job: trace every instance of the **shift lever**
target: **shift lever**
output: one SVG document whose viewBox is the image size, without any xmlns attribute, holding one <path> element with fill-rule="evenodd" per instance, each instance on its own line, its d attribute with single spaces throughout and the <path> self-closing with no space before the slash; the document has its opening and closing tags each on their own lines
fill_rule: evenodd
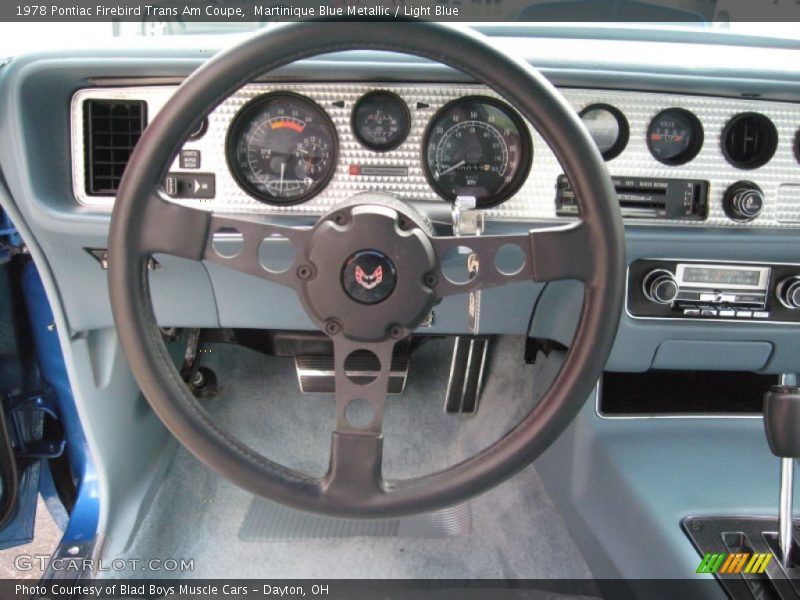
<svg viewBox="0 0 800 600">
<path fill-rule="evenodd" d="M 784 375 L 781 380 L 782 385 L 774 386 L 764 396 L 764 424 L 768 443 L 772 453 L 781 458 L 780 498 L 779 515 L 779 544 L 784 564 L 788 566 L 792 544 L 792 514 L 793 475 L 794 459 L 800 457 L 800 388 L 796 384 L 796 377 Z"/>
</svg>

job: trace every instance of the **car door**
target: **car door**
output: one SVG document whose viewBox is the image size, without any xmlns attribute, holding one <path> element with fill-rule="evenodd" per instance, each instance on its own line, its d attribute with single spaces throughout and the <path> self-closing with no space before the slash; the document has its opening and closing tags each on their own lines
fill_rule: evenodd
<svg viewBox="0 0 800 600">
<path fill-rule="evenodd" d="M 0 550 L 28 543 L 33 539 L 39 493 L 46 498 L 59 496 L 54 478 L 65 466 L 65 442 L 60 420 L 59 397 L 63 382 L 68 386 L 59 347 L 43 349 L 36 335 L 38 328 L 53 333 L 52 317 L 36 269 L 11 221 L 0 210 Z M 39 305 L 44 298 L 44 313 Z"/>
</svg>

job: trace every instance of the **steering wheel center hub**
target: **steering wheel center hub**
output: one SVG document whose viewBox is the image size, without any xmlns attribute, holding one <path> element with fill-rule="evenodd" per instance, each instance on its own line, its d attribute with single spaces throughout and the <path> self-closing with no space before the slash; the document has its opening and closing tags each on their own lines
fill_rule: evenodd
<svg viewBox="0 0 800 600">
<path fill-rule="evenodd" d="M 379 194 L 372 194 L 367 198 L 336 209 L 321 218 L 314 228 L 307 255 L 312 274 L 301 288 L 301 297 L 308 312 L 321 328 L 329 332 L 336 331 L 351 339 L 364 342 L 375 342 L 405 334 L 417 327 L 429 314 L 435 300 L 435 293 L 426 282 L 426 277 L 437 270 L 436 254 L 429 238 L 432 233 L 428 224 L 414 213 L 413 209 L 391 197 Z"/>
<path fill-rule="evenodd" d="M 394 264 L 388 256 L 378 250 L 364 249 L 355 253 L 348 258 L 342 269 L 342 285 L 349 296 L 357 302 L 370 305 L 382 302 L 390 296 L 395 288 L 397 280 L 397 272 Z"/>
</svg>

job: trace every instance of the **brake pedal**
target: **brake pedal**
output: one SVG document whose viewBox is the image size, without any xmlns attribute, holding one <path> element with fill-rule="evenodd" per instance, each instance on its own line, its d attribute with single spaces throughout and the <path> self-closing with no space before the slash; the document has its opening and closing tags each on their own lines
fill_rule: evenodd
<svg viewBox="0 0 800 600">
<path fill-rule="evenodd" d="M 489 344 L 489 337 L 471 337 L 457 336 L 455 340 L 453 355 L 445 402 L 445 412 L 452 414 L 477 414 Z"/>
<path fill-rule="evenodd" d="M 295 365 L 301 391 L 308 394 L 317 393 L 335 394 L 335 376 L 334 355 L 330 354 L 295 354 Z M 380 373 L 380 366 L 375 355 L 367 351 L 363 352 L 358 351 L 349 356 L 345 364 L 346 373 L 351 380 L 357 383 L 368 383 Z M 406 343 L 400 343 L 395 348 L 390 373 L 388 388 L 388 393 L 395 395 L 403 393 L 407 381 L 410 359 L 410 346 Z"/>
</svg>

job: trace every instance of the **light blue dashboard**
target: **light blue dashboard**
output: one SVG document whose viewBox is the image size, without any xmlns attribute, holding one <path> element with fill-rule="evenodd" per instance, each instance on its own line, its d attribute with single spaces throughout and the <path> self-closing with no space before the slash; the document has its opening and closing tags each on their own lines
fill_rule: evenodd
<svg viewBox="0 0 800 600">
<path fill-rule="evenodd" d="M 638 174 L 688 176 L 718 182 L 712 193 L 711 218 L 704 223 L 657 222 L 632 219 L 626 226 L 628 260 L 660 258 L 730 261 L 800 262 L 800 237 L 792 221 L 779 221 L 776 208 L 778 187 L 800 183 L 800 164 L 792 155 L 790 132 L 800 128 L 800 111 L 795 92 L 800 73 L 790 49 L 708 46 L 702 64 L 689 66 L 684 59 L 696 49 L 692 44 L 550 39 L 497 39 L 498 46 L 519 48 L 580 106 L 596 101 L 641 105 L 642 99 L 663 98 L 664 107 L 683 103 L 716 119 L 706 133 L 706 147 L 693 165 L 674 167 L 646 163 L 642 138 L 630 142 L 637 159 L 626 165 L 626 153 L 608 163 L 610 172 L 620 174 L 633 162 Z M 75 190 L 76 166 L 82 161 L 75 147 L 74 98 L 104 90 L 142 89 L 162 95 L 195 68 L 214 50 L 183 44 L 179 47 L 119 48 L 99 58 L 90 51 L 26 56 L 10 61 L 0 72 L 0 121 L 5 142 L 0 149 L 0 161 L 8 190 L 30 233 L 29 244 L 38 246 L 56 283 L 72 336 L 113 325 L 104 272 L 86 249 L 106 248 L 111 205 L 86 203 Z M 159 256 L 160 268 L 152 272 L 151 285 L 159 322 L 178 326 L 310 329 L 311 325 L 291 291 L 219 267 Z M 719 355 L 701 357 L 697 368 L 749 368 L 777 373 L 793 368 L 798 350 L 796 326 L 789 324 L 737 322 L 668 322 L 637 320 L 624 314 L 608 367 L 613 370 L 641 371 L 650 368 L 661 344 L 670 341 L 706 340 L 732 344 L 763 342 L 773 348 L 765 361 L 730 365 Z M 768 190 L 769 211 L 749 226 L 726 221 L 719 204 L 723 186 L 740 175 L 717 155 L 717 122 L 725 123 L 719 107 L 731 112 L 747 110 L 774 114 L 782 135 L 774 163 L 753 171 L 741 172 L 741 178 L 757 180 Z M 447 68 L 426 61 L 382 53 L 355 52 L 328 56 L 290 66 L 259 82 L 261 86 L 302 88 L 305 82 L 345 81 L 353 88 L 385 87 L 398 91 L 440 83 L 465 91 L 473 84 Z M 544 286 L 522 283 L 484 293 L 483 333 L 526 333 L 568 344 L 580 301 L 580 288 L 568 281 Z M 551 202 L 557 167 L 545 162 L 548 151 L 534 140 L 536 150 L 532 174 L 518 199 L 489 213 L 489 231 L 517 231 L 558 221 Z M 455 297 L 436 308 L 434 323 L 425 333 L 462 333 L 467 331 L 466 297 Z M 311 223 L 318 208 L 312 201 L 312 210 L 296 211 L 287 217 L 299 223 Z M 646 116 L 632 111 L 629 121 L 640 137 Z"/>
</svg>

